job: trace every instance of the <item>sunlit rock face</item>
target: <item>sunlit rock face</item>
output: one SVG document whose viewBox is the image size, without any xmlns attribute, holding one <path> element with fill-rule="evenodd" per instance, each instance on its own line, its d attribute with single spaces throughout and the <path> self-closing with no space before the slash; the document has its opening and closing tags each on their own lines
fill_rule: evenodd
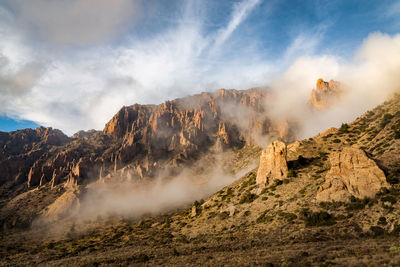
<svg viewBox="0 0 400 267">
<path fill-rule="evenodd" d="M 356 147 L 345 147 L 341 152 L 332 152 L 329 159 L 331 167 L 325 178 L 325 183 L 320 188 L 317 194 L 317 201 L 338 201 L 347 202 L 351 196 L 362 199 L 366 197 L 372 198 L 379 192 L 382 187 L 389 187 L 384 173 L 372 159 L 368 158 L 364 151 Z"/>
<path fill-rule="evenodd" d="M 287 153 L 287 148 L 285 143 L 281 141 L 277 140 L 270 144 L 262 153 L 256 179 L 256 183 L 260 189 L 264 188 L 272 184 L 275 179 L 282 180 L 287 177 L 288 172 L 287 159 L 286 161 Z"/>
<path fill-rule="evenodd" d="M 104 131 L 80 131 L 69 138 L 60 131 L 41 127 L 35 130 L 28 129 L 10 133 L 0 133 L 0 170 L 0 183 L 13 183 L 17 185 L 27 184 L 29 188 L 50 184 L 54 187 L 60 184 L 76 185 L 87 183 L 98 179 L 103 180 L 118 172 L 123 172 L 132 180 L 155 176 L 160 169 L 181 168 L 197 159 L 204 153 L 218 153 L 248 145 L 260 144 L 260 140 L 265 143 L 272 138 L 280 138 L 286 141 L 294 141 L 296 131 L 295 124 L 284 121 L 278 121 L 270 117 L 265 106 L 268 102 L 269 95 L 267 88 L 256 88 L 247 90 L 228 90 L 222 89 L 212 93 L 204 93 L 164 102 L 159 105 L 135 105 L 123 107 L 105 126 Z"/>
<path fill-rule="evenodd" d="M 322 110 L 327 109 L 335 105 L 340 99 L 343 93 L 343 85 L 337 81 L 331 80 L 329 82 L 325 82 L 322 78 L 318 79 L 316 84 L 316 88 L 312 90 L 310 97 L 310 102 L 311 106 L 318 110 Z"/>
</svg>

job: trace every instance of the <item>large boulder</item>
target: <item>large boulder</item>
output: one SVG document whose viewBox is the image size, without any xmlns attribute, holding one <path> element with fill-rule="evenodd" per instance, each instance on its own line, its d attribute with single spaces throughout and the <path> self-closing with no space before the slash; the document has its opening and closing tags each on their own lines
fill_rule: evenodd
<svg viewBox="0 0 400 267">
<path fill-rule="evenodd" d="M 332 152 L 329 159 L 330 161 L 331 167 L 326 175 L 324 184 L 320 188 L 316 197 L 318 201 L 340 201 L 344 202 L 349 201 L 350 195 L 358 198 L 373 197 L 379 192 L 382 187 L 389 187 L 384 173 L 372 159 L 368 158 L 365 152 L 359 148 L 355 147 L 344 147 L 341 152 Z"/>
<path fill-rule="evenodd" d="M 275 179 L 282 180 L 287 177 L 288 170 L 287 161 L 287 148 L 285 143 L 281 141 L 277 140 L 272 143 L 268 146 L 266 150 L 262 151 L 262 154 L 260 158 L 260 162 L 257 174 L 256 180 L 257 186 L 261 189 L 272 184 Z"/>
</svg>

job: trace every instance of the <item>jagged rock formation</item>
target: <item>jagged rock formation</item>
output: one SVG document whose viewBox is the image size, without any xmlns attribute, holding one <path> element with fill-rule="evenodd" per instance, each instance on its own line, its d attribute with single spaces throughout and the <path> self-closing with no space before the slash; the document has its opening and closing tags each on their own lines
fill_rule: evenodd
<svg viewBox="0 0 400 267">
<path fill-rule="evenodd" d="M 162 168 L 178 168 L 198 158 L 200 154 L 208 151 L 219 152 L 234 148 L 239 148 L 246 144 L 252 144 L 266 136 L 290 140 L 294 139 L 294 131 L 290 129 L 294 125 L 276 123 L 266 114 L 264 104 L 268 93 L 264 89 L 236 90 L 227 90 L 221 89 L 214 93 L 206 93 L 165 102 L 160 105 L 134 105 L 122 108 L 106 125 L 103 131 L 80 131 L 69 138 L 60 131 L 41 127 L 35 130 L 28 129 L 10 133 L 0 133 L 0 175 L 0 184 L 38 186 L 50 183 L 53 187 L 65 182 L 69 185 L 85 183 L 98 179 L 102 168 L 101 178 L 108 177 L 120 172 L 132 179 L 139 179 L 152 176 Z M 246 117 L 238 120 L 238 115 Z"/>
<path fill-rule="evenodd" d="M 281 141 L 277 140 L 270 144 L 262 153 L 256 179 L 256 183 L 259 187 L 261 189 L 272 184 L 275 179 L 282 180 L 287 177 L 288 172 L 288 168 L 286 159 L 287 155 L 287 148 L 285 143 Z"/>
<path fill-rule="evenodd" d="M 344 147 L 342 151 L 332 153 L 329 158 L 331 167 L 325 178 L 325 183 L 320 188 L 317 194 L 317 201 L 340 201 L 344 202 L 349 201 L 349 197 L 352 196 L 362 199 L 366 197 L 372 198 L 379 192 L 382 187 L 389 187 L 384 173 L 372 159 L 368 158 L 364 151 L 359 148 L 353 147 Z"/>
<path fill-rule="evenodd" d="M 30 185 L 39 185 L 43 173 L 47 178 L 47 169 L 45 168 L 41 169 L 42 159 L 47 157 L 52 149 L 62 146 L 69 142 L 71 140 L 60 131 L 55 129 L 40 127 L 35 130 L 29 129 L 21 130 L 9 133 L 4 133 L 0 132 L 0 185 L 1 185 L 7 182 L 13 182 L 17 183 L 26 182 Z"/>
<path fill-rule="evenodd" d="M 332 107 L 338 100 L 341 96 L 343 92 L 342 85 L 338 82 L 331 80 L 329 82 L 325 82 L 322 78 L 318 79 L 316 84 L 316 88 L 312 90 L 310 97 L 310 105 L 318 110 L 323 110 Z"/>
<path fill-rule="evenodd" d="M 264 106 L 268 95 L 265 89 L 235 90 L 227 90 L 221 89 L 214 93 L 206 93 L 165 102 L 160 105 L 134 105 L 122 108 L 106 125 L 103 131 L 80 131 L 69 138 L 60 131 L 41 127 L 35 130 L 28 129 L 11 133 L 0 133 L 0 168 L 0 184 L 18 185 L 26 183 L 29 188 L 50 183 L 53 187 L 61 183 L 79 184 L 99 177 L 100 166 L 102 168 L 102 179 L 120 171 L 125 173 L 131 179 L 140 179 L 146 176 L 153 176 L 161 167 L 177 168 L 197 158 L 199 154 L 207 151 L 220 152 L 247 144 L 253 144 L 270 137 L 290 141 L 295 140 L 297 124 L 293 121 L 278 121 L 268 117 Z M 340 93 L 339 83 L 332 81 L 326 83 L 321 78 L 312 94 L 312 104 L 318 108 L 330 101 L 326 100 Z"/>
</svg>

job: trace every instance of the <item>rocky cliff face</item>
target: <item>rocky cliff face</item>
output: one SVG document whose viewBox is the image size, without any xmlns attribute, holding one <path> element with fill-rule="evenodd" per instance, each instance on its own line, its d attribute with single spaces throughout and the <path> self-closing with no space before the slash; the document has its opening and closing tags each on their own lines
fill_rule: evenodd
<svg viewBox="0 0 400 267">
<path fill-rule="evenodd" d="M 102 133 L 92 130 L 87 132 L 81 131 L 69 138 L 60 131 L 42 127 L 35 130 L 28 129 L 10 133 L 0 133 L 0 168 L 0 184 L 23 185 L 28 187 L 41 186 L 50 183 L 53 187 L 64 182 L 70 185 L 86 183 L 98 179 L 111 179 L 115 173 L 122 173 L 130 179 L 138 179 L 155 175 L 158 170 L 168 168 L 177 169 L 195 160 L 203 153 L 216 153 L 235 148 L 239 148 L 246 144 L 253 144 L 264 137 L 279 137 L 288 141 L 295 139 L 293 124 L 274 122 L 266 113 L 264 108 L 268 95 L 265 89 L 235 90 L 220 89 L 214 93 L 205 93 L 165 102 L 159 105 L 134 105 L 122 108 L 106 125 Z"/>
<path fill-rule="evenodd" d="M 46 171 L 41 172 L 37 172 L 37 167 L 40 163 L 42 159 L 47 157 L 51 151 L 63 146 L 71 140 L 60 131 L 55 129 L 40 127 L 35 130 L 29 129 L 21 130 L 9 133 L 0 133 L 0 185 L 1 185 L 7 182 L 14 182 L 19 183 L 24 181 L 31 180 L 32 183 L 39 184 L 41 177 Z"/>
<path fill-rule="evenodd" d="M 329 159 L 331 167 L 326 175 L 324 184 L 320 188 L 317 194 L 317 201 L 335 201 L 348 202 L 351 196 L 361 199 L 366 197 L 373 198 L 380 191 L 382 187 L 389 187 L 384 173 L 372 159 L 368 158 L 364 151 L 356 147 L 344 147 L 342 151 L 332 153 Z"/>
<path fill-rule="evenodd" d="M 337 103 L 343 93 L 343 87 L 340 83 L 333 80 L 326 82 L 321 78 L 317 80 L 316 89 L 313 89 L 310 95 L 310 102 L 311 106 L 318 110 L 323 110 L 332 107 L 336 103 Z"/>
</svg>

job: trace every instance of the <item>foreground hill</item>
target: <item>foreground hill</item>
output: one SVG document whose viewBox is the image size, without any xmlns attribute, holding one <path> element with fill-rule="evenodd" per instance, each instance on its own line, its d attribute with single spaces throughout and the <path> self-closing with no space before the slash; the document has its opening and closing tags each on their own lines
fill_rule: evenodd
<svg viewBox="0 0 400 267">
<path fill-rule="evenodd" d="M 164 265 L 265 265 L 269 266 L 330 265 L 364 266 L 372 264 L 381 266 L 385 264 L 393 265 L 400 264 L 399 242 L 400 226 L 399 202 L 400 192 L 399 184 L 400 172 L 400 95 L 396 96 L 349 124 L 344 124 L 338 129 L 333 128 L 312 138 L 292 143 L 287 146 L 281 142 L 271 146 L 263 152 L 259 168 L 254 169 L 235 182 L 203 201 L 196 201 L 191 207 L 157 216 L 145 216 L 140 219 L 122 219 L 118 216 L 88 221 L 84 224 L 65 222 L 68 227 L 65 236 L 52 237 L 43 234 L 48 230 L 38 228 L 29 232 L 5 235 L 2 244 L 3 263 L 23 264 L 74 265 Z M 280 162 L 279 172 L 267 166 L 269 161 Z"/>
</svg>

